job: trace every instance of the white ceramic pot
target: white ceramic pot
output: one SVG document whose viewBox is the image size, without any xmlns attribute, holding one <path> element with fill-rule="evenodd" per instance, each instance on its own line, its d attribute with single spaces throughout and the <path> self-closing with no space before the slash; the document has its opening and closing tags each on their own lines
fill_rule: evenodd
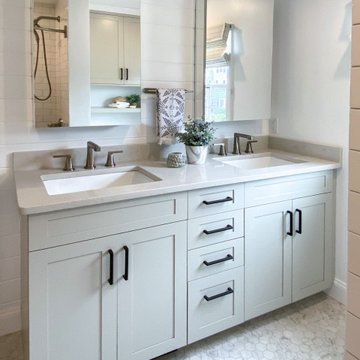
<svg viewBox="0 0 360 360">
<path fill-rule="evenodd" d="M 208 150 L 208 146 L 186 146 L 186 150 L 188 162 L 190 164 L 200 165 L 205 163 L 207 158 Z"/>
</svg>

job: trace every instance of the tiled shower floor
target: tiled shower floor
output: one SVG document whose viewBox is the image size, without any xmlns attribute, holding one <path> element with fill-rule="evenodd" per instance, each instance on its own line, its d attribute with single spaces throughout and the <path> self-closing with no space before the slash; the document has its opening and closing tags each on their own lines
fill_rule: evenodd
<svg viewBox="0 0 360 360">
<path fill-rule="evenodd" d="M 271 313 L 179 350 L 171 354 L 160 357 L 156 360 L 265 360 L 269 359 L 280 360 L 286 359 L 303 360 L 342 360 L 344 356 L 345 330 L 345 307 L 324 294 L 320 294 Z M 0 360 L 22 360 L 21 349 L 21 332 L 0 338 Z"/>
</svg>

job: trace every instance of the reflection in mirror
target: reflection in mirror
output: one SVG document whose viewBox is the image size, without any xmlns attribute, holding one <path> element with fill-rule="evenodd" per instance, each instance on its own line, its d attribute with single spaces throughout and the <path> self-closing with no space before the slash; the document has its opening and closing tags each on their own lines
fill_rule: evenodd
<svg viewBox="0 0 360 360">
<path fill-rule="evenodd" d="M 34 38 L 33 43 L 35 120 L 36 127 L 89 126 L 136 124 L 141 121 L 141 44 L 140 21 L 140 0 L 89 0 L 35 0 L 33 7 Z"/>
<path fill-rule="evenodd" d="M 68 81 L 68 68 L 66 65 L 68 62 L 68 38 L 67 29 L 68 23 L 67 4 L 67 0 L 43 1 L 34 1 L 33 14 L 33 53 L 34 75 L 34 94 L 36 127 L 61 126 L 69 126 L 69 120 Z"/>
<path fill-rule="evenodd" d="M 197 14 L 198 19 L 205 19 L 206 36 L 203 41 L 204 59 L 204 76 L 205 94 L 202 94 L 204 101 L 204 116 L 206 120 L 218 122 L 223 121 L 258 120 L 269 119 L 271 115 L 271 91 L 274 0 L 198 0 L 199 4 L 198 9 L 204 9 L 202 14 Z M 202 1 L 206 2 L 206 6 L 201 6 Z M 197 41 L 198 52 L 200 36 Z"/>
</svg>

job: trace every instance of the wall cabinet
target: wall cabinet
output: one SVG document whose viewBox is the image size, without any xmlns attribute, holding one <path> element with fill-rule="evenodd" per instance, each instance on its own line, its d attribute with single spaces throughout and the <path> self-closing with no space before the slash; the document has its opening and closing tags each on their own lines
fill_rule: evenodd
<svg viewBox="0 0 360 360">
<path fill-rule="evenodd" d="M 96 13 L 91 13 L 90 18 L 90 42 L 91 64 L 91 84 L 127 85 L 140 86 L 140 80 L 141 58 L 140 20 L 138 17 L 120 16 Z"/>
<path fill-rule="evenodd" d="M 332 194 L 325 194 L 246 209 L 245 216 L 245 320 L 250 319 L 319 292 L 331 286 L 333 279 L 333 266 L 334 260 L 332 215 L 333 211 Z"/>
<path fill-rule="evenodd" d="M 29 335 L 24 337 L 30 352 L 25 360 L 121 360 L 148 360 L 242 323 L 245 321 L 331 287 L 334 275 L 333 210 L 333 176 L 331 171 L 309 174 L 242 184 L 235 184 L 121 202 L 33 215 L 23 219 L 23 252 L 26 256 L 23 261 L 23 323 Z"/>
</svg>

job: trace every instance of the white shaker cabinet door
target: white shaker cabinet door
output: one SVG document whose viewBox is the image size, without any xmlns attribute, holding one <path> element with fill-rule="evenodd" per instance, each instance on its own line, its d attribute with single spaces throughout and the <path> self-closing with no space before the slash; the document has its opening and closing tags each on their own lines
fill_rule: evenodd
<svg viewBox="0 0 360 360">
<path fill-rule="evenodd" d="M 124 74 L 125 84 L 129 85 L 133 85 L 140 86 L 141 78 L 141 43 L 140 22 L 140 18 L 136 17 L 124 17 L 124 62 L 125 72 Z"/>
<path fill-rule="evenodd" d="M 291 262 L 292 240 L 291 236 L 287 234 L 290 230 L 291 213 L 292 205 L 292 201 L 288 201 L 246 209 L 245 214 L 245 321 L 291 303 Z"/>
<path fill-rule="evenodd" d="M 103 14 L 91 13 L 90 18 L 90 42 L 91 64 L 91 84 L 123 84 L 124 72 L 124 37 L 123 30 L 124 18 L 122 17 Z"/>
<path fill-rule="evenodd" d="M 112 360 L 116 359 L 117 296 L 116 285 L 112 285 L 107 281 L 110 277 L 110 254 L 108 250 L 113 249 L 114 253 L 117 243 L 113 238 L 105 238 L 29 253 L 29 314 L 30 360 Z"/>
<path fill-rule="evenodd" d="M 331 286 L 333 281 L 333 265 L 334 261 L 333 242 L 334 231 L 332 221 L 333 203 L 331 194 L 326 194 L 295 200 L 293 203 L 295 227 L 293 241 L 293 301 L 297 301 L 304 298 L 319 292 Z"/>
<path fill-rule="evenodd" d="M 120 235 L 121 243 L 125 243 L 129 251 L 124 253 L 119 262 L 120 275 L 124 274 L 126 278 L 119 276 L 118 287 L 118 300 L 119 304 L 118 311 L 118 359 L 135 360 L 144 360 L 151 359 L 186 345 L 186 228 L 186 221 L 142 230 Z M 128 255 L 128 267 L 125 260 Z"/>
</svg>

